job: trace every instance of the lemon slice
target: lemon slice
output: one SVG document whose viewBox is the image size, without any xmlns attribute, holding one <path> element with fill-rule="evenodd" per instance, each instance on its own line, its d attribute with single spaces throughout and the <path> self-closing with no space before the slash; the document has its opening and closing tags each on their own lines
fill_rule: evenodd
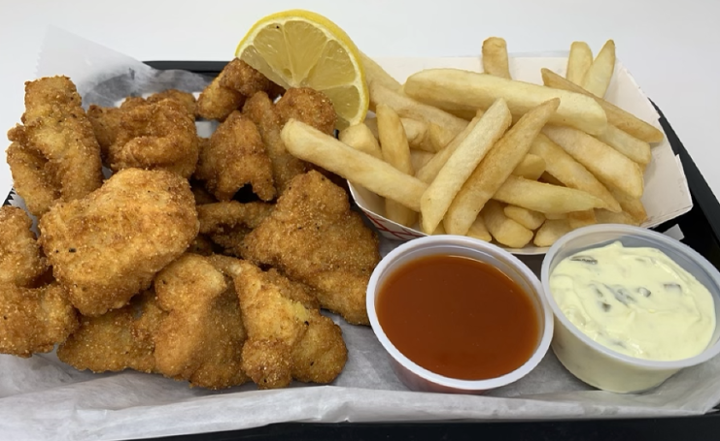
<svg viewBox="0 0 720 441">
<path fill-rule="evenodd" d="M 268 15 L 256 22 L 237 47 L 235 55 L 263 74 L 272 81 L 285 88 L 294 87 L 308 87 L 324 92 L 332 102 L 338 115 L 337 128 L 341 129 L 363 121 L 368 109 L 369 96 L 359 51 L 345 32 L 328 19 L 315 13 L 303 10 L 290 10 Z"/>
</svg>

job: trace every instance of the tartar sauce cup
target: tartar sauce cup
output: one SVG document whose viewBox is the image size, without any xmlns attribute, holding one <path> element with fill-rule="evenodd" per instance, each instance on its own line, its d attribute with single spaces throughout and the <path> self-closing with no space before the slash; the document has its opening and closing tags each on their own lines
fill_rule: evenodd
<svg viewBox="0 0 720 441">
<path fill-rule="evenodd" d="M 599 389 L 621 393 L 641 392 L 657 386 L 682 369 L 700 364 L 720 354 L 720 328 L 718 320 L 711 339 L 704 351 L 693 357 L 671 361 L 656 361 L 637 358 L 618 353 L 592 340 L 579 329 L 562 313 L 550 289 L 549 279 L 556 265 L 567 257 L 581 251 L 604 246 L 620 240 L 624 247 L 652 247 L 660 250 L 691 274 L 711 292 L 713 298 L 716 318 L 720 320 L 720 274 L 714 266 L 691 248 L 668 236 L 643 228 L 617 224 L 604 224 L 585 227 L 573 231 L 560 238 L 549 250 L 544 258 L 541 270 L 541 278 L 545 294 L 555 316 L 555 329 L 552 348 L 559 361 L 576 377 L 586 383 Z"/>
<path fill-rule="evenodd" d="M 553 333 L 553 315 L 545 296 L 539 279 L 526 265 L 510 253 L 492 244 L 465 236 L 439 235 L 415 239 L 399 246 L 382 259 L 373 272 L 368 285 L 366 300 L 367 310 L 372 329 L 382 345 L 390 356 L 393 369 L 400 380 L 411 390 L 433 392 L 477 394 L 507 385 L 524 377 L 536 367 L 547 353 Z M 417 259 L 437 255 L 449 255 L 466 257 L 492 265 L 508 276 L 523 289 L 533 302 L 540 326 L 537 343 L 531 357 L 518 368 L 499 377 L 481 380 L 467 380 L 451 378 L 437 374 L 420 366 L 401 353 L 388 338 L 378 318 L 376 307 L 376 300 L 386 278 L 401 267 Z M 492 336 L 478 336 L 478 338 L 492 338 Z"/>
</svg>

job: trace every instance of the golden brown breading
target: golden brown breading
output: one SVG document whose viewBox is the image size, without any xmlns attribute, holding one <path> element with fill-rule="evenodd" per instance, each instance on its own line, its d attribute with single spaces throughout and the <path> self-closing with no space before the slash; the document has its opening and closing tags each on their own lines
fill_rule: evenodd
<svg viewBox="0 0 720 441">
<path fill-rule="evenodd" d="M 133 295 L 148 287 L 157 272 L 185 251 L 197 234 L 199 226 L 193 198 L 188 182 L 176 174 L 162 170 L 144 170 L 132 168 L 122 170 L 108 179 L 102 187 L 85 198 L 71 202 L 57 204 L 40 220 L 39 227 L 41 233 L 39 241 L 52 267 L 55 278 L 68 289 L 72 303 L 83 315 L 96 316 L 125 305 Z"/>
<path fill-rule="evenodd" d="M 237 91 L 245 97 L 250 97 L 260 91 L 269 91 L 271 83 L 263 74 L 253 68 L 245 62 L 235 57 L 223 70 L 224 74 L 220 80 L 220 85 L 224 87 Z"/>
<path fill-rule="evenodd" d="M 13 142 L 7 149 L 7 159 L 13 179 L 15 191 L 21 195 L 25 195 L 24 202 L 29 212 L 36 215 L 42 214 L 61 196 L 60 185 L 51 169 L 51 164 L 37 151 L 28 148 L 17 142 Z"/>
<path fill-rule="evenodd" d="M 330 319 L 321 316 L 317 308 L 306 306 L 302 300 L 309 298 L 304 286 L 293 282 L 273 270 L 267 273 L 246 261 L 240 261 L 237 268 L 233 268 L 235 285 L 238 292 L 243 321 L 248 332 L 248 339 L 243 348 L 243 369 L 261 389 L 283 387 L 288 385 L 293 377 L 302 381 L 331 382 L 343 369 L 347 354 L 340 330 Z M 324 350 L 330 354 L 321 354 Z"/>
<path fill-rule="evenodd" d="M 153 372 L 155 364 L 153 336 L 166 314 L 158 307 L 153 290 L 134 297 L 130 304 L 97 317 L 80 317 L 80 327 L 58 348 L 57 355 L 60 360 L 80 370 L 88 369 L 95 372 L 121 371 L 128 368 L 144 372 Z"/>
<path fill-rule="evenodd" d="M 320 383 L 331 383 L 342 371 L 347 360 L 347 349 L 343 339 L 341 328 L 330 319 L 317 313 L 311 315 L 307 331 L 292 351 L 292 377 L 298 381 Z"/>
<path fill-rule="evenodd" d="M 180 91 L 176 89 L 171 89 L 151 95 L 146 99 L 139 97 L 127 97 L 120 107 L 101 107 L 94 104 L 90 105 L 87 112 L 88 117 L 92 125 L 93 130 L 100 146 L 103 160 L 107 161 L 109 148 L 115 141 L 120 128 L 121 116 L 123 112 L 139 106 L 153 103 L 157 103 L 165 99 L 173 100 L 184 106 L 189 114 L 194 120 L 196 102 L 195 98 L 191 93 Z"/>
<path fill-rule="evenodd" d="M 296 158 L 287 151 L 280 136 L 282 126 L 277 111 L 265 92 L 258 92 L 247 101 L 243 108 L 243 113 L 249 117 L 257 126 L 264 143 L 266 151 L 271 161 L 273 179 L 278 196 L 283 193 L 292 178 L 307 171 L 309 167 L 307 163 Z"/>
<path fill-rule="evenodd" d="M 176 173 L 185 178 L 189 177 L 194 173 L 198 158 L 198 140 L 194 118 L 186 110 L 184 105 L 174 100 L 166 99 L 159 102 L 136 106 L 128 110 L 122 110 L 120 114 L 120 123 L 115 141 L 108 149 L 108 161 L 113 171 L 134 167 L 146 169 L 165 169 Z"/>
<path fill-rule="evenodd" d="M 259 80 L 251 71 L 244 68 L 252 69 L 239 59 L 235 59 L 229 63 L 225 67 L 211 83 L 201 92 L 197 101 L 196 110 L 197 116 L 206 119 L 224 120 L 228 115 L 242 106 L 245 101 L 246 97 L 251 96 L 254 92 Z M 250 80 L 246 87 L 243 87 L 243 76 Z M 243 91 L 250 93 L 244 95 Z M 269 83 L 265 87 L 269 87 Z"/>
<path fill-rule="evenodd" d="M 294 178 L 288 189 L 279 199 L 275 209 L 255 230 L 245 237 L 241 256 L 255 263 L 271 265 L 278 268 L 290 278 L 303 282 L 314 289 L 322 307 L 339 313 L 351 324 L 369 324 L 365 303 L 365 291 L 372 271 L 379 261 L 378 241 L 376 235 L 364 225 L 359 213 L 351 212 L 346 193 L 315 170 Z"/>
<path fill-rule="evenodd" d="M 311 88 L 304 87 L 302 88 L 289 88 L 275 105 L 282 124 L 283 125 L 293 118 L 305 123 L 327 134 L 331 135 L 334 133 L 337 116 L 333 105 L 329 98 L 324 94 Z"/>
<path fill-rule="evenodd" d="M 228 201 L 197 206 L 201 234 L 206 234 L 210 240 L 221 247 L 224 253 L 238 257 L 240 253 L 240 247 L 245 236 L 264 220 L 273 209 L 273 205 L 261 202 L 240 203 L 236 201 Z"/>
<path fill-rule="evenodd" d="M 169 89 L 151 95 L 145 100 L 149 103 L 157 103 L 165 99 L 173 100 L 183 105 L 186 109 L 189 115 L 190 115 L 194 118 L 196 110 L 196 100 L 193 94 L 188 92 L 182 91 L 175 89 Z"/>
<path fill-rule="evenodd" d="M 155 356 L 157 371 L 171 378 L 190 381 L 192 385 L 213 389 L 225 388 L 245 383 L 248 379 L 241 369 L 241 353 L 246 337 L 233 282 L 211 264 L 207 257 L 186 253 L 161 271 L 156 278 L 154 284 L 159 306 L 168 313 L 155 335 Z"/>
<path fill-rule="evenodd" d="M 273 183 L 272 166 L 257 128 L 253 122 L 239 112 L 233 112 L 216 130 L 211 137 L 208 145 L 204 145 L 201 152 L 195 177 L 206 182 L 207 188 L 218 199 L 222 201 L 229 201 L 237 191 L 247 184 L 251 185 L 253 192 L 261 199 L 267 201 L 274 199 L 276 192 Z"/>
<path fill-rule="evenodd" d="M 32 222 L 27 213 L 18 207 L 4 206 L 0 208 L 0 283 L 11 283 L 21 287 L 31 287 L 47 269 L 47 264 L 45 260 L 40 254 L 40 249 L 34 234 L 31 230 Z"/>
<path fill-rule="evenodd" d="M 16 355 L 22 357 L 29 357 L 34 353 L 51 352 L 55 344 L 62 343 L 78 326 L 77 313 L 68 300 L 66 291 L 59 284 L 52 284 L 38 288 L 23 288 L 10 283 L 0 283 L 0 347 L 0 353 Z"/>
<path fill-rule="evenodd" d="M 114 143 L 118 133 L 120 124 L 120 117 L 123 111 L 121 108 L 100 107 L 94 104 L 89 106 L 87 113 L 88 118 L 91 123 L 93 130 L 101 151 L 101 157 L 104 163 L 108 162 L 109 147 Z"/>
<path fill-rule="evenodd" d="M 66 77 L 45 77 L 25 84 L 25 112 L 22 117 L 23 126 L 18 126 L 8 132 L 8 137 L 14 144 L 8 152 L 8 161 L 10 165 L 16 191 L 25 201 L 31 213 L 39 217 L 43 215 L 57 199 L 69 201 L 84 197 L 102 184 L 102 177 L 99 145 L 94 135 L 91 124 L 81 106 L 81 99 L 73 83 Z M 30 169 L 34 163 L 35 169 Z"/>
</svg>

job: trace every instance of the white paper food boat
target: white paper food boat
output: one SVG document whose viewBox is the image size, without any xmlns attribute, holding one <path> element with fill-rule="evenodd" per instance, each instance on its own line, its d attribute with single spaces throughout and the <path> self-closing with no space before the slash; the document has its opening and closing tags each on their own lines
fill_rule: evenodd
<svg viewBox="0 0 720 441">
<path fill-rule="evenodd" d="M 692 208 L 692 201 L 686 178 L 679 160 L 673 152 L 669 143 L 666 139 L 652 147 L 652 160 L 645 172 L 645 192 L 642 199 L 649 219 L 641 226 L 649 228 L 656 226 L 687 212 Z M 605 98 L 610 102 L 618 106 L 662 130 L 658 120 L 659 116 L 646 96 L 619 60 Z M 349 183 L 350 192 L 355 202 L 380 232 L 383 236 L 393 240 L 405 241 L 426 235 L 417 228 L 410 228 L 400 225 L 385 218 L 383 198 L 360 186 Z M 482 61 L 480 57 L 458 57 L 454 58 L 377 58 L 377 62 L 402 83 L 412 74 L 423 69 L 449 67 L 482 72 Z M 513 79 L 542 84 L 540 68 L 547 68 L 564 76 L 567 62 L 567 54 L 558 54 L 549 55 L 521 55 L 510 58 L 510 70 Z M 527 246 L 521 249 L 505 248 L 516 254 L 527 255 L 545 254 L 549 247 Z"/>
</svg>

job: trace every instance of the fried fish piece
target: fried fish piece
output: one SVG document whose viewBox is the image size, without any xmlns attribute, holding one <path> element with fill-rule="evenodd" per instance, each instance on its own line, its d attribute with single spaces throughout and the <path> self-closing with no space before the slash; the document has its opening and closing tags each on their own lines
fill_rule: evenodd
<svg viewBox="0 0 720 441">
<path fill-rule="evenodd" d="M 296 158 L 287 151 L 280 136 L 282 126 L 280 118 L 272 102 L 265 92 L 258 92 L 248 99 L 243 108 L 243 114 L 247 115 L 257 126 L 265 146 L 266 151 L 271 161 L 273 180 L 278 196 L 284 192 L 292 178 L 299 174 L 305 173 L 310 167 L 307 163 Z"/>
<path fill-rule="evenodd" d="M 268 91 L 271 86 L 271 82 L 261 73 L 242 60 L 237 58 L 227 64 L 222 73 L 224 73 L 220 79 L 220 86 L 237 91 L 246 97 L 250 97 L 260 91 Z"/>
<path fill-rule="evenodd" d="M 270 159 L 267 154 L 259 131 L 253 122 L 239 112 L 235 111 L 222 123 L 218 127 L 211 137 L 208 144 L 203 146 L 201 151 L 195 178 L 205 181 L 208 189 L 218 200 L 228 201 L 246 184 L 251 185 L 253 192 L 261 199 L 267 201 L 274 199 L 276 192 L 273 184 L 272 165 Z"/>
<path fill-rule="evenodd" d="M 82 199 L 66 203 L 57 203 L 39 222 L 40 235 L 39 242 L 53 269 L 54 276 L 69 292 L 72 303 L 83 315 L 96 316 L 125 305 L 133 295 L 149 287 L 155 274 L 169 263 L 182 254 L 195 237 L 199 228 L 194 200 L 187 181 L 176 174 L 163 170 L 146 170 L 131 168 L 120 171 L 107 180 L 101 188 Z"/>
<path fill-rule="evenodd" d="M 257 91 L 267 91 L 270 87 L 271 83 L 260 73 L 241 60 L 236 58 L 230 62 L 200 95 L 197 102 L 196 112 L 199 117 L 206 119 L 212 119 L 223 120 L 235 110 L 241 107 L 247 97 L 254 95 Z"/>
<path fill-rule="evenodd" d="M 158 274 L 154 282 L 159 306 L 168 314 L 161 324 L 155 336 L 155 357 L 157 371 L 170 378 L 190 381 L 191 385 L 213 389 L 219 389 L 239 385 L 249 380 L 241 368 L 243 347 L 246 337 L 233 281 L 213 266 L 209 258 L 190 253 L 186 253 L 169 265 Z"/>
<path fill-rule="evenodd" d="M 243 348 L 243 369 L 261 389 L 285 387 L 294 378 L 302 381 L 326 383 L 333 381 L 342 370 L 347 359 L 347 351 L 340 328 L 328 318 L 321 315 L 314 302 L 303 285 L 289 280 L 274 269 L 264 272 L 254 265 L 246 261 L 239 261 L 237 267 L 233 269 L 235 285 L 238 292 L 243 321 L 247 329 L 248 339 Z"/>
<path fill-rule="evenodd" d="M 309 125 L 331 136 L 334 132 L 337 118 L 335 110 L 331 100 L 323 93 L 307 87 L 300 88 L 289 88 L 275 105 L 277 111 L 280 117 L 282 126 L 291 119 L 296 119 Z"/>
<path fill-rule="evenodd" d="M 108 161 L 112 170 L 117 171 L 132 167 L 148 169 L 165 169 L 176 173 L 185 178 L 189 178 L 195 170 L 198 159 L 198 139 L 194 119 L 182 104 L 175 100 L 165 99 L 155 103 L 149 103 L 121 111 L 119 127 L 115 141 L 108 149 Z"/>
<path fill-rule="evenodd" d="M 78 326 L 77 313 L 68 300 L 66 291 L 59 284 L 52 284 L 37 288 L 29 288 L 19 287 L 11 283 L 0 283 L 0 347 L 0 353 L 16 355 L 22 357 L 29 357 L 34 353 L 51 352 L 55 344 L 62 343 Z"/>
<path fill-rule="evenodd" d="M 81 106 L 81 99 L 74 84 L 66 76 L 44 77 L 25 84 L 25 112 L 22 117 L 23 125 L 19 125 L 9 131 L 8 136 L 12 144 L 7 153 L 16 191 L 25 201 L 29 211 L 37 217 L 42 216 L 56 200 L 70 201 L 83 197 L 102 185 L 102 177 L 99 145 L 94 135 L 91 124 Z"/>
<path fill-rule="evenodd" d="M 107 158 L 109 147 L 114 144 L 120 129 L 121 116 L 123 112 L 139 106 L 153 103 L 157 103 L 165 99 L 173 100 L 184 106 L 188 113 L 194 118 L 196 104 L 196 100 L 193 94 L 175 89 L 169 89 L 151 95 L 146 99 L 139 97 L 127 97 L 119 107 L 103 107 L 93 104 L 89 106 L 87 114 L 101 149 L 103 159 Z"/>
<path fill-rule="evenodd" d="M 58 348 L 57 355 L 60 360 L 80 370 L 87 369 L 95 373 L 120 371 L 130 369 L 150 373 L 155 371 L 154 346 L 153 337 L 166 313 L 159 308 L 155 299 L 155 293 L 150 290 L 133 298 L 130 304 L 97 317 L 80 317 L 80 327 Z"/>
<path fill-rule="evenodd" d="M 200 224 L 200 233 L 207 236 L 210 240 L 222 248 L 224 253 L 235 256 L 240 256 L 240 247 L 245 236 L 262 222 L 270 213 L 275 205 L 261 202 L 242 203 L 235 201 L 228 201 L 197 206 L 198 216 Z"/>
<path fill-rule="evenodd" d="M 147 103 L 157 103 L 167 99 L 175 101 L 183 105 L 190 116 L 194 117 L 196 110 L 196 100 L 193 94 L 188 92 L 177 90 L 179 89 L 168 89 L 151 95 L 146 98 Z"/>
<path fill-rule="evenodd" d="M 36 241 L 35 236 L 31 230 L 32 222 L 25 211 L 17 207 L 3 206 L 0 210 L 0 283 L 10 283 L 20 287 L 31 287 L 42 275 L 48 268 L 45 258 L 41 256 L 39 246 Z"/>
<path fill-rule="evenodd" d="M 365 226 L 359 214 L 351 211 L 346 193 L 318 172 L 311 171 L 293 179 L 285 193 L 280 197 L 274 210 L 258 227 L 244 238 L 241 255 L 256 264 L 264 264 L 276 267 L 292 279 L 300 281 L 313 288 L 322 307 L 337 312 L 351 324 L 369 324 L 365 303 L 365 292 L 372 271 L 379 261 L 378 240 L 374 232 Z"/>
</svg>

